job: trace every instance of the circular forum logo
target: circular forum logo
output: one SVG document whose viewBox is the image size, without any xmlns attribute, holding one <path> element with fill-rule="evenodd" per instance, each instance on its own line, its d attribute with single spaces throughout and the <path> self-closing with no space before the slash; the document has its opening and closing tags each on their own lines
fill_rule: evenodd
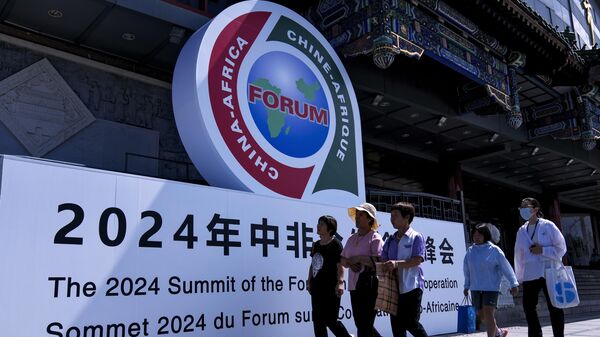
<svg viewBox="0 0 600 337">
<path fill-rule="evenodd" d="M 178 131 L 188 154 L 201 174 L 211 185 L 272 195 L 344 205 L 364 198 L 364 183 L 360 123 L 358 107 L 350 80 L 340 60 L 325 38 L 301 16 L 286 8 L 266 1 L 245 1 L 229 7 L 193 35 L 182 49 L 176 65 L 173 83 L 173 104 Z"/>
<path fill-rule="evenodd" d="M 276 149 L 286 155 L 296 158 L 305 158 L 316 153 L 323 147 L 329 131 L 329 106 L 325 90 L 317 77 L 309 67 L 297 57 L 288 53 L 276 51 L 267 53 L 259 57 L 252 66 L 248 77 L 249 95 L 248 101 L 253 120 L 263 137 Z"/>
</svg>

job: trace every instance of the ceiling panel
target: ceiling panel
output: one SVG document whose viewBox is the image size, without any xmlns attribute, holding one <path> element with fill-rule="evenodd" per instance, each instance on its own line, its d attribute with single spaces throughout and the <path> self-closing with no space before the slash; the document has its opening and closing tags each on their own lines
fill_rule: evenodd
<svg viewBox="0 0 600 337">
<path fill-rule="evenodd" d="M 400 144 L 409 144 L 416 147 L 423 147 L 427 141 L 431 139 L 432 135 L 426 131 L 410 126 L 409 126 L 396 130 L 390 134 L 393 138 L 393 140 Z"/>
<path fill-rule="evenodd" d="M 5 20 L 10 23 L 62 39 L 71 41 L 75 41 L 94 21 L 104 10 L 115 5 L 103 0 L 20 0 L 12 2 L 12 6 L 7 9 Z"/>
<path fill-rule="evenodd" d="M 487 137 L 482 137 L 487 134 L 487 132 L 467 125 L 462 125 L 455 128 L 448 130 L 442 131 L 441 134 L 447 137 L 465 142 L 474 147 L 479 147 L 485 144 L 484 139 L 487 139 Z"/>
<path fill-rule="evenodd" d="M 502 157 L 494 156 L 496 157 L 491 157 L 476 161 L 470 162 L 468 162 L 468 165 L 479 170 L 486 171 L 492 170 L 492 169 L 501 165 L 505 162 L 505 159 L 501 158 Z"/>
<path fill-rule="evenodd" d="M 99 23 L 83 43 L 87 46 L 97 49 L 114 53 L 130 58 L 138 60 L 143 58 L 164 42 L 168 40 L 171 29 L 173 25 L 166 22 L 133 11 L 122 7 L 115 7 L 106 18 Z M 127 40 L 123 38 L 123 34 L 132 34 L 135 36 L 133 40 Z"/>
<path fill-rule="evenodd" d="M 434 133 L 438 133 L 458 127 L 465 124 L 461 121 L 444 116 L 436 116 L 434 117 L 415 124 L 418 127 L 426 129 Z"/>
<path fill-rule="evenodd" d="M 187 39 L 187 35 L 179 44 L 170 43 L 164 43 L 162 47 L 151 57 L 146 60 L 151 65 L 158 67 L 163 68 L 173 69 L 176 63 L 179 54 L 181 49 L 184 45 Z"/>
<path fill-rule="evenodd" d="M 409 124 L 414 124 L 419 123 L 432 118 L 434 116 L 414 106 L 407 106 L 402 109 L 397 110 L 390 113 L 390 117 L 398 119 L 403 121 Z"/>
</svg>

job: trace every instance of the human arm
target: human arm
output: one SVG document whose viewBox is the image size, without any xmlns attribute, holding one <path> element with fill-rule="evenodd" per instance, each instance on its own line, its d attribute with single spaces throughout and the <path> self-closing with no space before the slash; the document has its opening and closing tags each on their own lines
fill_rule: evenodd
<svg viewBox="0 0 600 337">
<path fill-rule="evenodd" d="M 311 287 L 313 278 L 312 273 L 312 265 L 309 266 L 307 282 L 307 286 L 306 288 L 310 295 L 311 293 Z"/>
<path fill-rule="evenodd" d="M 310 295 L 311 293 L 311 288 L 313 279 L 312 266 L 312 260 L 310 265 L 309 263 L 307 282 L 307 284 L 306 288 Z M 315 253 L 315 249 L 316 243 L 313 243 L 313 245 L 311 249 L 311 253 L 310 254 L 311 258 L 313 257 Z"/>
<path fill-rule="evenodd" d="M 341 263 L 343 248 L 342 243 L 336 240 L 334 242 L 335 252 L 333 255 L 333 261 L 336 265 L 337 271 L 336 289 L 335 290 L 338 297 L 342 297 L 344 290 L 344 268 Z"/>
<path fill-rule="evenodd" d="M 562 234 L 555 224 L 548 220 L 544 226 L 548 226 L 547 230 L 548 236 L 548 242 L 544 242 L 540 243 L 536 242 L 529 248 L 530 252 L 535 255 L 541 255 L 551 260 L 560 261 L 566 252 L 566 243 L 564 238 Z"/>
<path fill-rule="evenodd" d="M 339 263 L 337 264 L 338 274 L 337 284 L 336 293 L 338 297 L 341 297 L 343 295 L 344 291 L 344 269 L 341 265 L 341 263 Z"/>
<path fill-rule="evenodd" d="M 410 268 L 418 266 L 424 261 L 425 255 L 425 246 L 423 237 L 421 234 L 417 234 L 412 241 L 412 245 L 410 258 L 406 259 L 394 260 L 391 259 L 383 265 L 383 270 L 386 271 L 399 268 Z"/>
<path fill-rule="evenodd" d="M 554 223 L 550 222 L 548 225 L 550 226 L 549 230 L 551 245 L 547 245 L 542 247 L 542 251 L 541 253 L 543 256 L 556 261 L 561 261 L 567 250 L 565 241 L 564 237 L 560 231 Z"/>
<path fill-rule="evenodd" d="M 361 270 L 362 266 L 360 262 L 359 261 L 359 257 L 357 256 L 354 256 L 350 257 L 342 257 L 340 261 L 340 265 L 346 268 L 348 268 L 355 272 L 359 272 Z"/>
<path fill-rule="evenodd" d="M 352 247 L 353 245 L 352 241 L 354 236 L 351 236 L 341 252 L 340 265 L 346 268 L 348 268 L 355 272 L 359 272 L 362 267 L 358 260 L 356 256 L 353 256 L 353 251 Z"/>
<path fill-rule="evenodd" d="M 357 252 L 359 251 L 364 254 L 357 254 L 350 257 L 348 253 L 344 254 L 347 251 L 348 243 L 342 253 L 342 264 L 346 267 L 351 268 L 353 271 L 358 272 L 363 268 L 363 266 L 375 269 L 375 263 L 379 261 L 382 253 L 383 242 L 381 236 L 376 232 L 372 232 L 369 241 L 361 242 L 359 239 L 359 244 L 353 245 L 353 250 Z"/>
<path fill-rule="evenodd" d="M 355 270 L 353 269 L 355 271 L 359 271 L 360 270 L 362 266 L 369 267 L 374 269 L 375 267 L 375 263 L 379 261 L 380 257 L 378 256 L 362 255 L 358 255 L 346 260 L 349 261 L 353 261 L 355 265 L 357 265 L 359 270 Z"/>
<path fill-rule="evenodd" d="M 379 261 L 381 257 L 383 249 L 383 241 L 381 237 L 377 232 L 373 232 L 371 238 L 368 243 L 368 254 L 364 255 L 357 255 L 353 257 L 355 262 L 360 264 L 362 266 L 369 267 L 374 269 L 376 268 L 375 263 Z"/>
<path fill-rule="evenodd" d="M 370 244 L 370 255 L 366 264 L 364 265 L 371 267 L 374 271 L 376 268 L 376 263 L 380 261 L 383 254 L 383 248 L 384 244 L 381 235 L 375 232 L 372 237 Z"/>
<path fill-rule="evenodd" d="M 392 269 L 401 268 L 408 268 L 415 267 L 419 265 L 423 262 L 423 258 L 420 256 L 414 256 L 406 260 L 390 260 L 385 263 L 384 266 L 388 265 L 392 265 Z"/>
<path fill-rule="evenodd" d="M 389 255 L 390 245 L 396 241 L 393 238 L 393 236 L 390 236 L 386 241 L 384 244 L 382 249 L 380 261 L 384 262 L 389 260 Z"/>
<path fill-rule="evenodd" d="M 397 245 L 397 241 L 394 239 L 395 235 L 396 234 L 394 234 L 387 239 L 383 246 L 382 254 L 381 257 L 381 261 L 384 262 L 380 264 L 379 269 L 380 267 L 382 272 L 386 273 L 394 269 L 394 265 L 393 261 L 390 261 L 390 246 L 393 245 Z"/>
<path fill-rule="evenodd" d="M 517 233 L 514 251 L 514 267 L 515 275 L 518 281 L 523 280 L 524 274 L 524 263 L 525 245 L 523 239 L 522 232 L 520 228 Z"/>
<path fill-rule="evenodd" d="M 511 287 L 510 291 L 513 296 L 518 293 L 518 288 L 519 284 L 516 276 L 513 270 L 501 249 L 497 247 L 497 262 L 500 269 L 501 273 L 508 281 Z"/>
<path fill-rule="evenodd" d="M 469 250 L 468 249 L 463 260 L 463 265 L 464 285 L 464 295 L 466 296 L 468 295 L 468 291 L 470 288 L 470 267 L 468 259 L 469 254 Z"/>
</svg>

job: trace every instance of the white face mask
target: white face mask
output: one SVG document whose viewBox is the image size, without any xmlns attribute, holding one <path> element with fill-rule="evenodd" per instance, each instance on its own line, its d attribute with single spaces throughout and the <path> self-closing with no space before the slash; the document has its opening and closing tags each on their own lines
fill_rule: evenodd
<svg viewBox="0 0 600 337">
<path fill-rule="evenodd" d="M 519 210 L 520 212 L 520 216 L 525 220 L 529 220 L 532 216 L 534 214 L 534 210 L 532 208 L 526 207 L 524 208 L 520 208 Z"/>
</svg>

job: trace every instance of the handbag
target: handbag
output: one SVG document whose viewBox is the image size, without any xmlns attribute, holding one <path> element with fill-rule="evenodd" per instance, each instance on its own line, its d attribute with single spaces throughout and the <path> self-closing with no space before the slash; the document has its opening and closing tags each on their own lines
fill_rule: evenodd
<svg viewBox="0 0 600 337">
<path fill-rule="evenodd" d="M 376 265 L 378 281 L 377 296 L 374 309 L 383 311 L 395 316 L 397 315 L 398 311 L 399 288 L 398 281 L 397 270 L 393 270 L 385 273 L 381 270 L 382 263 L 377 263 Z"/>
<path fill-rule="evenodd" d="M 476 328 L 476 312 L 475 308 L 467 295 L 463 300 L 461 305 L 458 306 L 458 307 L 457 333 L 471 333 L 475 332 Z"/>
<path fill-rule="evenodd" d="M 545 275 L 546 285 L 551 302 L 554 307 L 563 309 L 577 306 L 580 302 L 575 280 L 571 266 L 565 266 L 561 263 L 556 263 L 553 267 L 545 269 Z"/>
<path fill-rule="evenodd" d="M 363 271 L 359 275 L 356 285 L 356 290 L 369 291 L 377 291 L 378 281 L 375 269 L 365 266 Z M 376 264 L 375 257 L 369 257 L 374 267 Z"/>
<path fill-rule="evenodd" d="M 367 268 L 360 273 L 356 285 L 356 290 L 367 291 L 371 291 L 375 289 L 378 285 L 378 281 L 377 276 L 374 270 L 370 268 Z"/>
</svg>

